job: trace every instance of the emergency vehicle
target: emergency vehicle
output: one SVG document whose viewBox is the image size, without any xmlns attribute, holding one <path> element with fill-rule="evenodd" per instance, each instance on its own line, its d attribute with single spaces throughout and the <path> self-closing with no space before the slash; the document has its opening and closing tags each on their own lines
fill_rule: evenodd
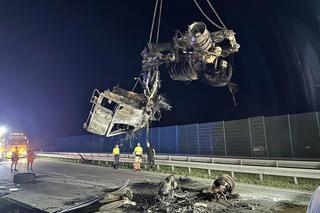
<svg viewBox="0 0 320 213">
<path fill-rule="evenodd" d="M 17 146 L 19 158 L 20 157 L 26 157 L 27 155 L 27 148 L 29 141 L 28 139 L 24 133 L 9 133 L 4 139 L 4 152 L 7 158 L 11 158 L 13 150 L 14 152 L 16 148 Z"/>
</svg>

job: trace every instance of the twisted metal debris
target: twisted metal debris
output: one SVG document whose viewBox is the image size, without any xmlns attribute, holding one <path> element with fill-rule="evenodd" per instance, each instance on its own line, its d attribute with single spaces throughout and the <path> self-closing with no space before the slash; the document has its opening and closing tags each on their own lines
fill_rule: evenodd
<svg viewBox="0 0 320 213">
<path fill-rule="evenodd" d="M 171 41 L 166 43 L 158 43 L 162 8 L 162 1 L 156 0 L 149 41 L 147 45 L 142 52 L 142 73 L 136 78 L 136 83 L 133 90 L 131 91 L 117 87 L 101 92 L 95 89 L 91 99 L 92 107 L 84 126 L 87 131 L 99 135 L 112 136 L 125 133 L 129 134 L 143 128 L 148 128 L 150 122 L 160 120 L 162 110 L 171 110 L 171 106 L 159 91 L 161 86 L 159 66 L 167 65 L 169 74 L 172 80 L 181 81 L 191 81 L 200 80 L 213 87 L 220 87 L 227 86 L 236 105 L 234 96 L 237 87 L 231 80 L 233 72 L 232 67 L 232 55 L 239 51 L 240 45 L 236 42 L 235 33 L 231 30 L 227 29 L 210 2 L 206 0 L 220 22 L 221 26 L 213 23 L 203 11 L 196 0 L 193 1 L 206 18 L 220 30 L 210 32 L 204 22 L 195 22 L 189 25 L 184 34 L 179 30 L 177 30 Z M 157 12 L 159 15 L 158 20 L 158 24 L 155 42 L 152 44 L 152 38 Z M 133 92 L 139 82 L 144 92 L 141 93 Z"/>
<path fill-rule="evenodd" d="M 156 196 L 156 203 L 148 209 L 148 212 L 207 212 L 207 204 L 202 201 L 213 201 L 211 200 L 219 201 L 223 200 L 225 203 L 225 205 L 233 205 L 229 200 L 229 199 L 237 197 L 233 192 L 235 185 L 233 178 L 227 175 L 223 175 L 214 180 L 213 185 L 208 189 L 195 189 L 191 190 L 179 185 L 179 181 L 172 175 L 167 177 L 160 183 L 157 195 Z"/>
</svg>

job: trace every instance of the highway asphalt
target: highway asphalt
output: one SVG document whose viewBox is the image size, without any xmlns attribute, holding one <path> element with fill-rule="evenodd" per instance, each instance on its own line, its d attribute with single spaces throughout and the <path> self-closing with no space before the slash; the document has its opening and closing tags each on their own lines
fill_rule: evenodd
<svg viewBox="0 0 320 213">
<path fill-rule="evenodd" d="M 13 174 L 10 170 L 10 161 L 0 161 L 0 192 L 9 192 L 9 188 L 17 188 L 22 190 L 8 193 L 8 197 L 47 211 L 52 212 L 64 209 L 78 203 L 86 200 L 91 197 L 102 195 L 106 189 L 115 188 L 124 184 L 129 177 L 131 183 L 142 182 L 159 182 L 165 178 L 167 174 L 154 173 L 148 172 L 137 172 L 127 169 L 123 169 L 115 170 L 110 167 L 106 167 L 65 162 L 50 160 L 36 159 L 34 170 L 37 176 L 37 182 L 34 184 L 23 184 L 17 186 L 13 184 Z M 298 204 L 307 205 L 312 192 L 284 189 L 280 189 L 269 187 L 257 186 L 241 184 L 237 184 L 235 192 L 245 199 L 268 200 L 269 203 L 281 201 L 290 201 Z M 27 172 L 25 159 L 20 159 L 18 166 L 18 172 Z M 196 179 L 201 184 L 209 186 L 212 184 L 212 180 Z"/>
</svg>

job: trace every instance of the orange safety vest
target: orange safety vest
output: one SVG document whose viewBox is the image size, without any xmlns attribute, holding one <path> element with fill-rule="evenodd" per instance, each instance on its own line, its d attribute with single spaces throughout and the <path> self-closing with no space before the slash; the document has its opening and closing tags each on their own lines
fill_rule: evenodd
<svg viewBox="0 0 320 213">
<path fill-rule="evenodd" d="M 34 151 L 32 150 L 28 150 L 27 153 L 27 159 L 30 161 L 34 159 L 35 157 Z"/>
</svg>

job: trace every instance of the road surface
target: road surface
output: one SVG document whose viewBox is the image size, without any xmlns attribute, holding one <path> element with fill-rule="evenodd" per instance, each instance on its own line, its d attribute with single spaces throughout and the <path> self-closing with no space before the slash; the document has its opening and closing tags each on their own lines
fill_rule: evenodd
<svg viewBox="0 0 320 213">
<path fill-rule="evenodd" d="M 124 169 L 114 170 L 109 167 L 96 166 L 41 159 L 36 159 L 34 172 L 37 174 L 37 182 L 34 184 L 27 184 L 16 186 L 12 182 L 14 173 L 10 172 L 10 161 L 4 161 L 0 162 L 0 192 L 8 192 L 8 188 L 18 187 L 22 191 L 11 192 L 8 197 L 22 202 L 43 210 L 51 212 L 61 210 L 88 199 L 88 198 L 103 195 L 106 189 L 115 188 L 124 184 L 129 177 L 131 183 L 142 182 L 161 182 L 168 174 L 164 174 L 147 172 L 135 172 L 131 170 Z M 298 204 L 307 205 L 312 193 L 303 191 L 273 188 L 269 187 L 257 186 L 241 184 L 237 184 L 235 193 L 240 194 L 241 198 L 246 199 L 266 200 L 270 203 L 275 203 L 279 201 L 291 201 Z M 26 163 L 25 159 L 20 159 L 18 166 L 18 172 L 26 172 Z M 213 180 L 195 179 L 205 185 L 211 186 Z"/>
</svg>

